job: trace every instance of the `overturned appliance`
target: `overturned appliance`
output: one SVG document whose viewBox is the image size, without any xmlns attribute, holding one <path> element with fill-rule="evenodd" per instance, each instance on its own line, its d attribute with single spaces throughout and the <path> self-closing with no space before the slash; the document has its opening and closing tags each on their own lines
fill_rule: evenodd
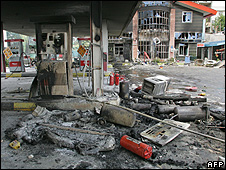
<svg viewBox="0 0 226 170">
<path fill-rule="evenodd" d="M 147 139 L 148 139 L 153 142 L 162 146 L 166 145 L 168 143 L 178 136 L 179 134 L 183 132 L 183 130 L 181 130 L 175 127 L 173 127 L 164 123 L 160 122 L 155 125 L 147 129 L 140 133 L 141 136 Z M 168 119 L 164 119 L 163 122 L 165 122 L 179 126 L 185 129 L 187 129 L 190 125 L 190 124 L 177 121 Z"/>
<path fill-rule="evenodd" d="M 144 79 L 142 87 L 142 92 L 147 93 L 151 95 L 160 95 L 165 94 L 165 91 L 167 91 L 169 84 L 171 80 L 170 78 L 160 75 L 158 75 L 154 77 L 149 77 Z"/>
</svg>

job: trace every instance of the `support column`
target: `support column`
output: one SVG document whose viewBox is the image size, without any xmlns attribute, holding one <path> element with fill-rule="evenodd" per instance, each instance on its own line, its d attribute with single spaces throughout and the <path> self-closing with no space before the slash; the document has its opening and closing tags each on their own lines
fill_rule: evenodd
<svg viewBox="0 0 226 170">
<path fill-rule="evenodd" d="M 103 46 L 103 53 L 105 54 L 104 59 L 104 71 L 107 71 L 108 59 L 108 31 L 107 24 L 107 20 L 103 20 L 102 23 L 102 32 Z"/>
<path fill-rule="evenodd" d="M 68 29 L 67 34 L 68 38 L 67 39 L 67 53 L 66 58 L 68 65 L 68 71 L 67 69 L 68 73 L 68 95 L 73 95 L 74 93 L 73 82 L 73 78 L 72 63 L 72 46 L 73 36 L 72 27 L 72 23 L 68 23 L 67 26 L 67 31 Z"/>
<path fill-rule="evenodd" d="M 209 47 L 208 50 L 208 60 L 212 60 L 212 48 L 214 47 Z"/>
<path fill-rule="evenodd" d="M 36 56 L 37 54 L 37 59 L 38 61 L 41 60 L 41 53 L 40 55 L 41 51 L 42 37 L 41 35 L 42 33 L 41 25 L 39 23 L 35 23 L 35 27 L 36 39 L 36 50 L 37 48 L 36 53 L 37 53 Z"/>
<path fill-rule="evenodd" d="M 94 97 L 98 97 L 103 95 L 103 62 L 102 35 L 102 2 L 100 1 L 91 1 L 91 13 L 90 11 L 91 17 L 90 15 L 91 22 L 90 27 L 91 25 L 91 33 L 92 53 L 92 57 L 91 55 L 92 61 L 92 94 Z"/>
<path fill-rule="evenodd" d="M 205 40 L 205 29 L 206 25 L 205 27 L 206 23 L 206 19 L 203 19 L 203 23 L 202 34 L 202 42 L 206 41 Z"/>
<path fill-rule="evenodd" d="M 138 57 L 138 12 L 137 10 L 133 18 L 133 28 L 132 43 L 132 60 L 135 61 Z"/>
<path fill-rule="evenodd" d="M 204 60 L 204 47 L 200 47 L 201 49 L 201 59 Z"/>
<path fill-rule="evenodd" d="M 169 58 L 174 58 L 175 41 L 175 9 L 171 9 L 170 16 L 170 41 L 169 48 L 170 46 L 169 51 L 170 49 L 169 55 L 170 53 Z"/>
<path fill-rule="evenodd" d="M 3 22 L 1 22 L 1 72 L 6 72 L 5 56 L 3 53 L 4 48 L 4 44 L 3 31 Z"/>
</svg>

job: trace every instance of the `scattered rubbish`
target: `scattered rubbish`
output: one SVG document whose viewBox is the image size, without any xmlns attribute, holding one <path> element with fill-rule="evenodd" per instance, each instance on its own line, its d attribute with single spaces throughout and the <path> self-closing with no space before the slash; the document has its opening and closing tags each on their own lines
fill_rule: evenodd
<svg viewBox="0 0 226 170">
<path fill-rule="evenodd" d="M 147 129 L 140 133 L 141 136 L 152 141 L 153 142 L 162 146 L 166 145 L 168 143 L 178 136 L 179 134 L 183 132 L 184 131 L 177 128 L 170 126 L 161 122 L 160 122 L 150 128 Z M 179 126 L 185 129 L 187 129 L 190 125 L 190 124 L 177 121 L 168 119 L 164 119 L 163 122 L 167 122 L 174 125 Z"/>
<path fill-rule="evenodd" d="M 20 147 L 20 142 L 16 140 L 13 141 L 8 145 L 14 149 L 19 149 Z"/>
<path fill-rule="evenodd" d="M 33 156 L 32 154 L 27 157 L 30 159 L 34 158 L 34 154 Z"/>
<path fill-rule="evenodd" d="M 1 140 L 1 144 L 3 141 L 5 140 Z"/>
<path fill-rule="evenodd" d="M 158 75 L 154 77 L 150 77 L 146 78 L 143 80 L 142 91 L 152 95 L 160 95 L 165 93 L 165 92 L 168 88 L 170 82 L 170 78 L 160 75 Z"/>
<path fill-rule="evenodd" d="M 207 94 L 205 93 L 201 93 L 197 95 L 201 96 L 205 96 Z"/>
<path fill-rule="evenodd" d="M 129 82 L 125 81 L 121 81 L 123 82 L 120 82 L 119 91 L 119 96 L 124 99 L 129 99 Z"/>
<path fill-rule="evenodd" d="M 209 112 L 208 107 L 207 108 L 204 104 L 202 107 L 198 106 L 187 106 L 177 107 L 174 109 L 174 113 L 178 115 L 176 119 L 176 120 L 183 121 L 193 121 L 201 119 L 202 120 L 207 120 L 209 116 Z"/>
<path fill-rule="evenodd" d="M 221 120 L 225 120 L 225 115 L 217 113 L 215 113 L 211 111 L 210 114 L 212 116 L 216 119 Z"/>
<path fill-rule="evenodd" d="M 97 119 L 97 123 L 100 125 L 105 125 L 107 123 L 105 119 L 102 117 L 101 117 Z"/>
<path fill-rule="evenodd" d="M 196 59 L 195 61 L 195 65 L 198 66 L 203 66 L 204 64 L 204 60 L 200 59 Z"/>
<path fill-rule="evenodd" d="M 87 133 L 97 135 L 111 135 L 108 133 L 103 133 L 95 131 L 81 129 L 68 127 L 54 125 L 48 124 L 41 124 L 41 125 L 49 127 L 61 129 L 65 130 L 76 131 L 83 133 Z"/>
<path fill-rule="evenodd" d="M 158 105 L 157 108 L 157 113 L 162 114 L 167 114 L 174 113 L 175 106 L 176 107 L 178 106 L 174 105 Z"/>
<path fill-rule="evenodd" d="M 80 118 L 81 118 L 81 114 L 80 116 L 79 110 L 77 110 L 75 111 L 64 115 L 64 121 L 68 122 L 71 121 L 76 120 Z"/>
<path fill-rule="evenodd" d="M 152 147 L 131 137 L 127 135 L 124 135 L 120 140 L 120 145 L 125 148 L 138 155 L 146 159 L 149 159 L 152 155 Z"/>
<path fill-rule="evenodd" d="M 142 88 L 142 86 L 138 86 L 138 87 L 134 89 L 134 92 L 139 92 Z"/>
<path fill-rule="evenodd" d="M 152 104 L 148 104 L 138 103 L 132 103 L 131 106 L 132 109 L 140 111 L 141 110 L 150 110 L 152 106 Z"/>
<path fill-rule="evenodd" d="M 136 119 L 136 117 L 135 113 L 130 112 L 124 109 L 114 106 L 106 104 L 104 104 L 101 110 L 101 116 L 107 120 L 107 121 L 118 124 L 130 127 L 133 127 L 135 123 Z"/>
<path fill-rule="evenodd" d="M 40 116 L 46 115 L 45 114 L 49 111 L 44 107 L 42 107 L 38 105 L 37 106 L 35 109 L 32 113 L 32 115 L 37 116 L 35 117 Z"/>
<path fill-rule="evenodd" d="M 115 147 L 115 140 L 112 136 L 108 136 L 104 139 L 106 140 L 102 140 L 96 143 L 92 143 L 91 145 L 91 143 L 81 142 L 77 144 L 75 148 L 76 148 L 81 155 L 93 155 L 98 153 L 99 152 L 110 151 L 114 149 Z"/>
<path fill-rule="evenodd" d="M 188 86 L 190 87 L 185 87 L 185 90 L 193 92 L 196 92 L 197 91 L 197 87 L 196 87 Z"/>
<path fill-rule="evenodd" d="M 205 57 L 204 64 L 206 67 L 213 67 L 219 65 L 217 64 L 221 62 L 219 61 L 213 60 L 209 60 L 206 58 Z"/>
</svg>

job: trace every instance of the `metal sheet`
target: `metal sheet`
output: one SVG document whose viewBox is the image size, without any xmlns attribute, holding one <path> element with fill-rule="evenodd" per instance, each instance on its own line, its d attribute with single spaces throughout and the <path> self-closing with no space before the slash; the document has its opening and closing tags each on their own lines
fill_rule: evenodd
<svg viewBox="0 0 226 170">
<path fill-rule="evenodd" d="M 177 128 L 166 124 L 161 122 L 158 123 L 150 128 L 147 129 L 140 133 L 141 136 L 150 140 L 153 142 L 162 146 L 166 145 L 168 143 L 178 136 L 179 134 L 183 132 L 183 130 Z M 168 119 L 165 119 L 162 121 L 167 122 L 176 125 L 180 127 L 182 127 L 186 129 L 190 126 L 190 124 L 181 122 Z"/>
</svg>

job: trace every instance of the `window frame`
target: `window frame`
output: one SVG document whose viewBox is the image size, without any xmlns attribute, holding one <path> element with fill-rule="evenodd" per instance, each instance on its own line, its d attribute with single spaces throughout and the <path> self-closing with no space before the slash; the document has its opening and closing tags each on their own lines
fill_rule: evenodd
<svg viewBox="0 0 226 170">
<path fill-rule="evenodd" d="M 179 48 L 177 49 L 179 49 L 178 54 L 180 56 L 189 56 L 189 44 L 185 44 L 185 46 L 184 46 L 179 44 Z M 182 50 L 181 52 L 180 47 L 184 48 L 183 49 L 183 54 L 181 54 Z M 185 47 L 187 48 L 187 54 L 185 54 Z"/>
<path fill-rule="evenodd" d="M 182 11 L 182 23 L 188 23 L 192 23 L 193 11 L 186 11 Z M 185 13 L 191 12 L 191 21 L 184 21 L 186 22 L 183 21 L 183 17 L 185 12 L 187 12 Z"/>
</svg>

